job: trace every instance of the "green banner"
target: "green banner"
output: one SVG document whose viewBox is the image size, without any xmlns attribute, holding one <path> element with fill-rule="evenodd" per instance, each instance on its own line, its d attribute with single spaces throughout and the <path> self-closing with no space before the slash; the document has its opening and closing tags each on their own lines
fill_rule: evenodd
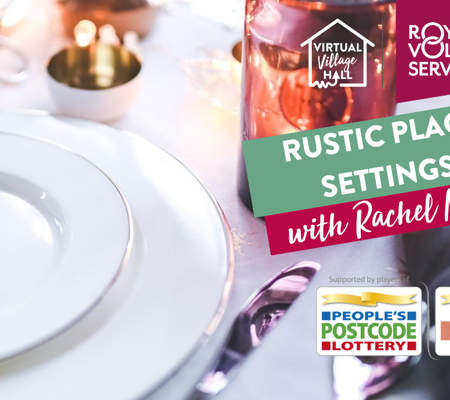
<svg viewBox="0 0 450 400">
<path fill-rule="evenodd" d="M 243 147 L 255 217 L 258 217 L 396 194 L 450 185 L 450 107 L 343 125 L 270 137 L 243 142 Z"/>
</svg>

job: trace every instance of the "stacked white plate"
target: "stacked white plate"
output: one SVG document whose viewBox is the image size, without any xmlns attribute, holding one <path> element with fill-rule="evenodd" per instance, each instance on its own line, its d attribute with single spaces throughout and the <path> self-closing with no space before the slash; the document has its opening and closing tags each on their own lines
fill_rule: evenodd
<svg viewBox="0 0 450 400">
<path fill-rule="evenodd" d="M 140 137 L 90 122 L 37 112 L 33 113 L 0 113 L 0 266 L 0 398 L 9 400 L 40 399 L 124 400 L 141 398 L 155 389 L 175 372 L 217 325 L 226 302 L 231 281 L 233 260 L 228 227 L 217 204 L 202 184 L 178 161 Z"/>
</svg>

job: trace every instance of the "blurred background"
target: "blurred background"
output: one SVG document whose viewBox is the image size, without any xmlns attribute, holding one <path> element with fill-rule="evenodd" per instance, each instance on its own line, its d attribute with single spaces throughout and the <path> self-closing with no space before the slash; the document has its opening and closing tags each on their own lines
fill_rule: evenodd
<svg viewBox="0 0 450 400">
<path fill-rule="evenodd" d="M 137 55 L 142 67 L 140 87 L 129 107 L 122 115 L 107 121 L 111 126 L 138 133 L 177 157 L 206 183 L 225 211 L 233 234 L 238 266 L 230 306 L 216 336 L 179 371 L 175 377 L 149 398 L 177 400 L 190 390 L 220 344 L 235 313 L 250 294 L 275 272 L 299 259 L 299 254 L 270 257 L 263 221 L 255 219 L 250 211 L 241 204 L 236 191 L 237 156 L 240 141 L 239 114 L 240 90 L 240 49 L 236 46 L 242 37 L 244 21 L 244 1 L 240 0 L 81 0 L 0 0 L 0 108 L 4 110 L 36 109 L 59 113 L 66 98 L 50 89 L 48 67 L 53 56 L 68 46 L 84 46 L 97 39 L 116 46 L 119 40 Z M 315 288 L 327 284 L 329 275 L 351 276 L 356 273 L 395 277 L 405 273 L 403 248 L 400 238 L 383 238 L 378 240 L 339 245 L 339 258 L 336 257 L 337 247 L 304 252 L 300 257 L 316 260 L 329 268 L 317 278 L 313 287 L 257 353 L 251 358 L 235 381 L 219 398 L 238 400 L 294 400 L 302 397 L 312 399 L 333 399 L 333 359 L 315 354 Z M 393 388 L 377 397 L 386 400 L 412 399 L 417 400 L 448 399 L 446 362 L 433 360 L 425 354 L 415 368 Z M 396 110 L 400 113 L 417 111 L 446 105 L 449 99 L 441 98 L 401 105 Z M 359 373 L 347 365 L 340 385 L 351 386 Z M 90 30 L 89 24 L 77 25 L 83 20 L 94 22 L 98 31 L 101 26 L 113 26 L 113 30 L 104 30 L 103 36 Z M 353 397 L 349 394 L 341 400 L 358 400 L 360 394 L 357 390 Z"/>
</svg>

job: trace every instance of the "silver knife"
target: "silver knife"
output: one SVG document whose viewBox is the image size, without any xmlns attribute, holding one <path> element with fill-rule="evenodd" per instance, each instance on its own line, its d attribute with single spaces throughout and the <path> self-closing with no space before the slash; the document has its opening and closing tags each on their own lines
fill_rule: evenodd
<svg viewBox="0 0 450 400">
<path fill-rule="evenodd" d="M 237 373 L 242 363 L 253 349 L 259 346 L 264 338 L 278 323 L 292 304 L 306 288 L 320 267 L 318 263 L 308 261 L 295 264 L 276 275 L 259 290 L 252 295 L 246 303 L 235 320 L 228 336 L 218 355 L 208 371 L 197 385 L 195 390 L 187 399 L 192 400 L 208 399 L 214 396 L 227 386 L 229 382 Z"/>
</svg>

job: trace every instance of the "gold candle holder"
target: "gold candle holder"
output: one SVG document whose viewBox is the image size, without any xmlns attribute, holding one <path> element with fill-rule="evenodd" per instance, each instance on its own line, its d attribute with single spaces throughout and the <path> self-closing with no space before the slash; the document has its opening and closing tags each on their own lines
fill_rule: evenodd
<svg viewBox="0 0 450 400">
<path fill-rule="evenodd" d="M 63 113 L 99 121 L 107 121 L 115 119 L 123 115 L 131 105 L 137 94 L 140 84 L 140 79 L 142 64 L 138 56 L 121 45 L 117 45 L 99 42 L 95 43 L 86 32 L 82 32 L 77 37 L 78 43 L 64 49 L 52 56 L 47 66 L 49 88 L 59 108 Z"/>
<path fill-rule="evenodd" d="M 47 67 L 48 74 L 57 82 L 72 88 L 87 90 L 100 90 L 111 89 L 125 84 L 135 79 L 139 74 L 141 70 L 141 64 L 136 55 L 121 46 L 119 47 L 109 44 L 98 43 L 94 48 L 90 47 L 81 47 L 73 46 L 62 50 L 53 56 L 50 60 Z"/>
</svg>

